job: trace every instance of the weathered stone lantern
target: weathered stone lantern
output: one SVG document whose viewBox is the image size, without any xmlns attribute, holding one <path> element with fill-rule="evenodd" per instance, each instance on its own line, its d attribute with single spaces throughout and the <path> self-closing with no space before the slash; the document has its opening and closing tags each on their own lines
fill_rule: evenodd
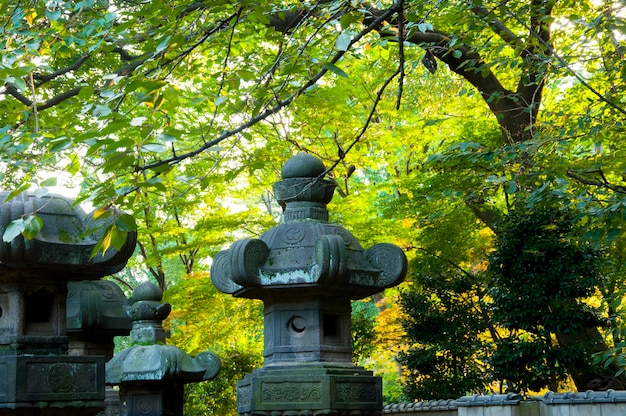
<svg viewBox="0 0 626 416">
<path fill-rule="evenodd" d="M 116 336 L 128 336 L 132 327 L 132 322 L 127 313 L 128 300 L 122 290 L 116 283 L 107 280 L 68 282 L 67 311 L 68 354 L 76 356 L 91 355 L 99 355 L 104 356 L 105 361 L 113 358 L 114 346 L 114 340 Z M 119 392 L 112 386 L 105 386 L 104 411 L 97 416 L 114 415 L 119 415 L 120 403 Z"/>
<path fill-rule="evenodd" d="M 381 379 L 370 372 L 352 364 L 351 331 L 351 300 L 364 298 L 400 283 L 406 275 L 407 261 L 402 249 L 390 244 L 377 244 L 365 251 L 352 234 L 340 226 L 329 223 L 326 205 L 332 198 L 335 184 L 323 178 L 326 168 L 318 158 L 304 154 L 298 154 L 287 161 L 282 170 L 283 180 L 274 185 L 275 196 L 284 208 L 283 222 L 265 233 L 260 238 L 237 241 L 228 250 L 220 252 L 214 259 L 210 274 L 214 284 L 220 291 L 241 297 L 264 300 L 264 366 L 245 377 L 237 386 L 238 411 L 240 415 L 379 415 L 382 410 L 382 392 Z"/>
<path fill-rule="evenodd" d="M 147 281 L 135 288 L 127 312 L 134 323 L 130 335 L 131 346 L 113 357 L 106 365 L 106 384 L 120 386 L 121 416 L 183 416 L 183 402 L 184 384 L 212 379 L 219 373 L 221 362 L 217 356 L 209 352 L 203 352 L 193 358 L 175 346 L 164 345 L 166 337 L 162 322 L 171 312 L 171 304 L 161 303 L 162 293 L 159 287 Z"/>
<path fill-rule="evenodd" d="M 69 341 L 69 355 L 103 355 L 106 361 L 113 357 L 114 341 L 115 336 L 128 336 L 132 327 L 132 321 L 126 312 L 128 304 L 128 300 L 119 286 L 115 282 L 104 280 L 97 281 L 68 282 L 67 315 L 67 330 Z"/>
<path fill-rule="evenodd" d="M 97 226 L 92 217 L 87 215 L 69 199 L 56 195 L 38 197 L 31 193 L 23 193 L 6 202 L 9 192 L 0 192 L 0 236 L 13 221 L 36 213 L 43 221 L 43 228 L 32 240 L 26 240 L 21 235 L 9 242 L 0 241 L 0 413 L 14 415 L 94 415 L 103 408 L 104 392 L 104 369 L 105 357 L 100 355 L 69 356 L 66 317 L 67 282 L 96 280 L 121 270 L 134 250 L 137 237 L 131 233 L 121 251 L 111 249 L 92 258 L 91 254 L 101 234 L 89 232 Z"/>
</svg>

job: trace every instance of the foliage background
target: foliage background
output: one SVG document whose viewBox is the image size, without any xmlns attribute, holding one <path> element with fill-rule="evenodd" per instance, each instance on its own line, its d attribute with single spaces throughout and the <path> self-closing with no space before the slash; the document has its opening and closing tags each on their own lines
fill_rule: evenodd
<svg viewBox="0 0 626 416">
<path fill-rule="evenodd" d="M 221 379 L 188 390 L 188 414 L 232 412 L 234 380 L 260 364 L 260 305 L 217 294 L 207 278 L 212 256 L 235 240 L 258 235 L 278 222 L 281 208 L 272 200 L 271 184 L 279 178 L 282 163 L 298 150 L 322 157 L 338 187 L 330 208 L 333 221 L 343 224 L 367 247 L 386 240 L 402 247 L 410 258 L 410 277 L 403 287 L 354 304 L 354 360 L 385 377 L 385 400 L 425 399 L 514 388 L 523 390 L 584 388 L 591 382 L 617 387 L 625 365 L 623 303 L 625 244 L 623 229 L 626 203 L 624 143 L 626 59 L 624 5 L 617 1 L 530 0 L 517 2 L 467 1 L 270 1 L 16 1 L 1 2 L 0 61 L 0 178 L 3 188 L 45 194 L 60 186 L 72 188 L 80 203 L 97 214 L 112 206 L 124 212 L 105 233 L 98 250 L 120 247 L 128 231 L 139 232 L 138 249 L 125 272 L 114 277 L 127 289 L 148 278 L 162 287 L 175 312 L 168 323 L 172 341 L 192 354 L 209 347 L 222 354 L 225 364 Z M 550 315 L 542 328 L 521 325 L 521 318 L 497 309 L 497 302 L 524 291 L 534 294 L 538 286 L 527 270 L 501 277 L 493 266 L 501 248 L 511 243 L 508 230 L 544 211 L 568 212 L 569 229 L 553 241 L 528 231 L 539 243 L 521 258 L 543 265 L 545 247 L 555 245 L 554 263 L 565 267 L 567 249 L 587 253 L 588 269 L 571 272 L 571 291 L 559 302 L 576 305 L 575 312 L 596 318 L 571 330 L 558 326 L 571 319 Z M 575 350 L 588 366 L 582 371 L 553 360 L 546 375 L 533 364 L 513 364 L 528 372 L 521 380 L 503 371 L 513 353 L 531 359 L 541 349 L 553 354 L 579 347 L 582 335 L 602 348 Z M 33 237 L 41 226 L 35 212 L 18 220 L 3 238 Z M 566 282 L 557 270 L 551 282 Z"/>
</svg>

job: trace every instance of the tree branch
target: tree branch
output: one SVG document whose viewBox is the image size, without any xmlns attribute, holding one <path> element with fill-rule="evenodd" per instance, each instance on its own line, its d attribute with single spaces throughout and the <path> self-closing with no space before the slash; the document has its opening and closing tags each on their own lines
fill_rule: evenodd
<svg viewBox="0 0 626 416">
<path fill-rule="evenodd" d="M 517 47 L 521 45 L 521 41 L 517 35 L 516 35 L 507 27 L 499 20 L 493 17 L 493 13 L 483 6 L 472 6 L 471 11 L 477 16 L 487 22 L 487 23 L 494 33 L 496 33 L 505 43 L 509 44 L 513 48 Z"/>
<path fill-rule="evenodd" d="M 82 65 L 84 63 L 88 60 L 91 55 L 89 54 L 85 54 L 77 59 L 71 64 L 65 67 L 51 73 L 47 74 L 33 73 L 33 78 L 39 82 L 35 86 L 39 86 L 46 82 L 50 81 L 69 72 L 79 69 Z"/>
<path fill-rule="evenodd" d="M 296 98 L 317 83 L 329 70 L 324 66 L 306 83 L 295 92 L 288 97 L 277 102 L 277 104 L 263 112 L 251 118 L 246 122 L 233 129 L 224 132 L 214 139 L 191 151 L 166 159 L 159 160 L 152 163 L 136 167 L 135 171 L 139 172 L 156 168 L 165 165 L 174 165 L 193 157 L 215 146 L 223 141 L 240 133 L 272 115 L 277 113 L 285 107 L 292 103 Z M 329 62 L 333 65 L 338 62 L 353 45 L 361 40 L 364 36 L 373 31 L 387 18 L 395 13 L 395 9 L 392 8 L 387 10 L 383 13 L 362 31 L 351 40 L 346 50 L 338 51 Z"/>
<path fill-rule="evenodd" d="M 54 106 L 72 97 L 77 95 L 83 87 L 79 86 L 72 89 L 59 94 L 42 103 L 37 103 L 37 110 L 42 111 Z M 15 98 L 23 104 L 28 107 L 34 106 L 34 101 L 20 93 L 14 85 L 10 83 L 5 83 L 5 93 Z"/>
<path fill-rule="evenodd" d="M 623 114 L 626 114 L 626 109 L 622 107 L 615 102 L 609 99 L 603 94 L 602 94 L 587 82 L 587 80 L 576 71 L 566 62 L 564 58 L 557 54 L 553 47 L 547 41 L 543 39 L 541 34 L 536 32 L 515 15 L 513 15 L 514 18 L 528 29 L 530 34 L 542 44 L 546 49 L 550 56 L 556 58 L 560 65 L 563 67 L 581 83 L 586 88 L 591 92 L 601 101 Z"/>
<path fill-rule="evenodd" d="M 569 169 L 567 171 L 567 176 L 583 184 L 611 190 L 611 191 L 622 194 L 626 194 L 626 186 L 611 184 L 606 177 L 601 169 L 590 170 L 584 171 L 576 171 Z M 581 175 L 597 175 L 600 179 L 592 178 L 587 178 Z"/>
<path fill-rule="evenodd" d="M 547 65 L 547 59 L 551 54 L 552 48 L 546 46 L 550 44 L 551 35 L 549 26 L 546 22 L 552 11 L 552 7 L 544 4 L 549 2 L 542 0 L 533 0 L 531 7 L 528 40 L 522 51 L 521 56 L 527 63 L 527 67 L 532 68 L 526 75 L 521 76 L 517 88 L 517 93 L 530 110 L 531 118 L 528 125 L 534 125 L 539 110 L 545 78 L 541 67 Z M 540 40 L 539 43 L 533 40 L 536 36 Z"/>
</svg>

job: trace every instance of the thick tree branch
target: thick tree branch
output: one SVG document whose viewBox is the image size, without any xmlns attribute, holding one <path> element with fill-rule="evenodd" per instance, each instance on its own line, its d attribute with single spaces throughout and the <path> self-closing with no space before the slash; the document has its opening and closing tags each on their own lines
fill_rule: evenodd
<svg viewBox="0 0 626 416">
<path fill-rule="evenodd" d="M 78 86 L 57 95 L 38 105 L 38 110 L 45 110 L 54 106 L 66 100 L 79 94 L 83 86 Z"/>
<path fill-rule="evenodd" d="M 122 61 L 126 61 L 127 62 L 142 58 L 140 57 L 142 56 L 134 56 L 132 55 L 128 52 L 121 46 L 117 46 L 112 49 L 112 53 L 113 52 L 117 53 Z"/>
<path fill-rule="evenodd" d="M 499 20 L 494 17 L 492 12 L 483 6 L 472 6 L 471 9 L 474 14 L 480 18 L 487 22 L 487 23 L 494 33 L 495 33 L 505 42 L 509 45 L 514 48 L 521 46 L 521 42 L 520 38 L 516 35 L 507 27 Z"/>
<path fill-rule="evenodd" d="M 71 64 L 65 67 L 48 74 L 33 73 L 33 78 L 39 82 L 36 85 L 37 87 L 60 76 L 61 76 L 78 69 L 88 60 L 91 55 L 89 54 L 85 54 L 77 59 Z"/>
<path fill-rule="evenodd" d="M 285 107 L 291 104 L 296 98 L 314 85 L 329 71 L 326 67 L 322 67 L 319 71 L 294 93 L 284 99 L 277 102 L 274 106 L 259 114 L 251 118 L 234 129 L 230 130 L 224 132 L 214 139 L 206 142 L 194 150 L 165 159 L 159 160 L 152 163 L 136 167 L 134 171 L 143 171 L 153 169 L 165 165 L 174 165 L 193 157 L 215 146 L 223 141 L 244 131 L 261 121 L 266 119 L 272 115 L 277 113 Z M 364 36 L 373 31 L 386 19 L 396 13 L 394 8 L 387 10 L 357 35 L 352 38 L 346 50 L 338 51 L 329 62 L 332 65 L 336 64 L 354 44 L 360 41 Z"/>
<path fill-rule="evenodd" d="M 479 197 L 468 197 L 464 202 L 467 207 L 474 213 L 474 215 L 496 234 L 498 233 L 497 225 L 502 219 L 501 213 L 491 206 L 483 199 Z"/>
<path fill-rule="evenodd" d="M 508 89 L 502 84 L 494 73 L 476 50 L 467 45 L 457 44 L 451 45 L 452 35 L 435 29 L 426 31 L 416 31 L 406 34 L 406 41 L 423 48 L 430 54 L 446 64 L 450 70 L 458 74 L 470 83 L 479 92 L 496 118 L 506 138 L 514 142 L 521 142 L 530 138 L 530 133 L 527 128 L 532 118 L 528 118 L 528 103 L 515 92 Z M 383 37 L 398 40 L 398 28 L 390 27 L 390 24 L 398 24 L 393 19 L 382 22 L 377 31 Z M 500 35 L 514 43 L 514 34 L 506 29 L 501 23 L 491 19 L 491 25 Z M 380 15 L 383 11 L 373 8 L 369 8 L 365 21 Z M 477 8 L 475 12 L 488 16 L 487 10 Z M 533 103 L 538 103 L 541 95 L 535 94 Z"/>
<path fill-rule="evenodd" d="M 528 40 L 521 54 L 521 58 L 525 60 L 527 71 L 520 79 L 517 88 L 517 93 L 527 107 L 530 115 L 529 125 L 533 126 L 537 117 L 542 97 L 543 88 L 545 83 L 545 71 L 547 63 L 547 58 L 551 55 L 552 47 L 548 48 L 544 45 L 549 45 L 551 38 L 549 25 L 547 22 L 552 12 L 552 8 L 549 4 L 552 0 L 534 0 L 531 5 L 531 14 L 529 20 L 529 29 Z M 540 42 L 536 41 L 535 37 L 539 38 Z"/>
<path fill-rule="evenodd" d="M 514 15 L 513 17 L 521 24 L 525 26 L 529 31 L 529 33 L 545 47 L 550 56 L 556 58 L 560 65 L 576 78 L 578 82 L 591 92 L 601 101 L 623 114 L 626 114 L 626 109 L 607 97 L 606 95 L 601 93 L 588 83 L 589 82 L 569 65 L 562 56 L 556 53 L 553 47 L 547 41 L 542 38 L 541 34 L 535 32 L 532 28 L 527 25 L 518 17 Z"/>
<path fill-rule="evenodd" d="M 41 103 L 37 103 L 37 111 L 45 110 L 58 104 L 78 94 L 82 88 L 82 86 L 79 86 L 59 94 L 51 98 L 46 101 Z M 14 85 L 10 83 L 5 83 L 5 93 L 15 98 L 23 104 L 28 107 L 34 106 L 34 101 L 20 93 Z"/>
<path fill-rule="evenodd" d="M 567 170 L 567 176 L 583 184 L 600 188 L 608 189 L 614 192 L 622 194 L 626 194 L 626 186 L 616 185 L 609 182 L 604 173 L 601 169 L 590 170 L 584 171 L 576 171 L 569 169 L 571 170 Z M 593 178 L 582 176 L 584 175 L 592 175 L 597 176 Z"/>
<path fill-rule="evenodd" d="M 33 104 L 32 100 L 20 93 L 15 86 L 11 83 L 6 82 L 4 86 L 5 90 L 4 90 L 3 94 L 7 94 L 15 98 L 23 104 L 29 107 Z"/>
</svg>

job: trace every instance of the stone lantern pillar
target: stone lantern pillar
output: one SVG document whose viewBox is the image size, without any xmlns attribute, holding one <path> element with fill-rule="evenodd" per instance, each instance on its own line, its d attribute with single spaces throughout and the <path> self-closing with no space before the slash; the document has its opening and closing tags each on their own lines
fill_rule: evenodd
<svg viewBox="0 0 626 416">
<path fill-rule="evenodd" d="M 212 281 L 219 290 L 237 297 L 260 299 L 264 301 L 264 366 L 245 377 L 237 386 L 238 411 L 240 415 L 379 415 L 382 411 L 382 392 L 381 379 L 370 372 L 352 364 L 351 331 L 351 301 L 369 296 L 400 283 L 406 275 L 407 261 L 402 249 L 390 244 L 377 244 L 364 251 L 353 235 L 342 227 L 329 223 L 326 205 L 332 198 L 335 184 L 323 178 L 326 169 L 320 159 L 304 154 L 298 154 L 287 161 L 282 170 L 283 179 L 274 185 L 275 196 L 284 208 L 283 222 L 265 233 L 258 239 L 248 239 L 235 242 L 228 250 L 220 252 L 215 258 L 211 270 Z"/>
<path fill-rule="evenodd" d="M 209 352 L 203 352 L 193 358 L 175 346 L 165 345 L 165 331 L 161 322 L 171 313 L 171 304 L 161 303 L 162 293 L 159 287 L 149 282 L 140 285 L 134 290 L 127 312 L 133 322 L 130 338 L 131 346 L 113 357 L 106 365 L 106 384 L 120 386 L 121 416 L 183 416 L 183 402 L 184 384 L 212 379 L 219 373 L 221 362 L 217 356 Z"/>
<path fill-rule="evenodd" d="M 130 233 L 121 251 L 110 249 L 103 255 L 90 256 L 101 234 L 88 232 L 96 226 L 92 217 L 88 216 L 69 199 L 56 195 L 38 197 L 30 193 L 23 193 L 6 202 L 9 192 L 0 192 L 0 236 L 13 221 L 36 213 L 43 221 L 43 227 L 33 239 L 27 240 L 20 235 L 10 242 L 0 241 L 0 413 L 12 415 L 94 415 L 103 408 L 104 392 L 104 356 L 98 355 L 69 356 L 66 317 L 67 282 L 96 280 L 121 270 L 134 250 L 137 235 Z"/>
</svg>

